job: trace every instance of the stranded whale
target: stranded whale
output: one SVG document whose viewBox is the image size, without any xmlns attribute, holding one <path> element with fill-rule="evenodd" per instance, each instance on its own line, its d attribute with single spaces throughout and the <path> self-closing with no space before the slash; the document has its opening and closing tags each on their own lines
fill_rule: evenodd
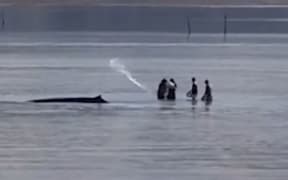
<svg viewBox="0 0 288 180">
<path fill-rule="evenodd" d="M 58 98 L 54 98 L 40 99 L 30 100 L 30 102 L 39 103 L 100 103 L 107 103 L 109 102 L 104 99 L 103 99 L 101 95 L 94 97 L 74 97 Z"/>
</svg>

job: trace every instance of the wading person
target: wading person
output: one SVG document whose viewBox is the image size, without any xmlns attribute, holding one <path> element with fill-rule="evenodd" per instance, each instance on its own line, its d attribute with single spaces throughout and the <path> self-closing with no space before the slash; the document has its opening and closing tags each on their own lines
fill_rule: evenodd
<svg viewBox="0 0 288 180">
<path fill-rule="evenodd" d="M 162 79 L 158 87 L 157 95 L 157 99 L 160 100 L 164 100 L 165 98 L 165 96 L 167 92 L 167 81 L 166 79 Z"/>
<path fill-rule="evenodd" d="M 194 76 L 192 79 L 192 87 L 190 91 L 188 91 L 186 95 L 187 97 L 191 97 L 192 99 L 192 101 L 196 101 L 198 93 L 198 88 L 196 83 L 196 79 Z"/>
<path fill-rule="evenodd" d="M 176 98 L 176 91 L 177 85 L 173 78 L 171 78 L 167 84 L 168 92 L 167 96 L 167 100 L 175 100 Z"/>
<path fill-rule="evenodd" d="M 212 97 L 212 92 L 211 88 L 209 84 L 209 81 L 207 80 L 205 80 L 205 91 L 201 99 L 203 101 L 208 105 L 211 103 L 213 98 Z"/>
</svg>

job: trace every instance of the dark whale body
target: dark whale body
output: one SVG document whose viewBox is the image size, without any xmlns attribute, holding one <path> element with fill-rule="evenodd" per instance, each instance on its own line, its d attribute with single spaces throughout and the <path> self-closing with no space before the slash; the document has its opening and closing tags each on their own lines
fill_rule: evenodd
<svg viewBox="0 0 288 180">
<path fill-rule="evenodd" d="M 101 95 L 94 97 L 75 97 L 59 98 L 55 98 L 39 99 L 32 100 L 29 102 L 40 103 L 100 103 L 107 103 L 109 102 L 104 99 L 103 99 Z"/>
</svg>

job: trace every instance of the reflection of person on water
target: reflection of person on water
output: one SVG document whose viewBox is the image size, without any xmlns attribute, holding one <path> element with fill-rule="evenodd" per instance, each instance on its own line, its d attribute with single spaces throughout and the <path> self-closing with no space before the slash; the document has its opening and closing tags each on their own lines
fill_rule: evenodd
<svg viewBox="0 0 288 180">
<path fill-rule="evenodd" d="M 167 92 L 167 81 L 166 79 L 162 79 L 158 87 L 157 96 L 158 100 L 164 100 L 165 98 L 165 96 Z"/>
<path fill-rule="evenodd" d="M 176 91 L 177 85 L 173 78 L 171 78 L 167 84 L 168 92 L 167 96 L 167 100 L 175 100 L 176 98 Z"/>
<path fill-rule="evenodd" d="M 192 86 L 191 90 L 187 92 L 186 96 L 189 97 L 193 98 L 191 99 L 195 101 L 197 97 L 198 93 L 198 87 L 197 86 L 195 77 L 193 77 L 192 80 Z"/>
<path fill-rule="evenodd" d="M 207 80 L 205 80 L 205 91 L 201 99 L 203 101 L 207 104 L 210 104 L 212 101 L 212 92 L 211 88 L 209 84 L 209 81 Z"/>
</svg>

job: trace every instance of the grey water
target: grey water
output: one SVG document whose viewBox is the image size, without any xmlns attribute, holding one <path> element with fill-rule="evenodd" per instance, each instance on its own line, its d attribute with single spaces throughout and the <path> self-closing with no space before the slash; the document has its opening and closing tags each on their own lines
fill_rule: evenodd
<svg viewBox="0 0 288 180">
<path fill-rule="evenodd" d="M 288 33 L 288 7 L 270 7 L 246 8 L 240 7 L 236 8 L 206 7 L 144 7 L 114 6 L 96 6 L 88 7 L 84 5 L 82 7 L 47 7 L 43 6 L 25 7 L 20 6 L 4 7 L 0 8 L 1 31 L 9 31 L 25 32 L 54 31 L 101 31 L 105 32 L 110 31 L 115 32 L 156 32 L 187 33 L 187 19 L 189 19 L 191 26 L 191 32 L 196 33 L 223 33 L 224 15 L 228 16 L 228 25 L 227 29 L 228 33 Z"/>
<path fill-rule="evenodd" d="M 192 34 L 188 42 L 185 34 L 159 33 L 41 32 L 5 32 L 1 34 L 0 53 L 0 178 L 7 180 L 23 179 L 27 180 L 50 179 L 58 180 L 69 179 L 102 179 L 107 180 L 118 179 L 188 179 L 196 179 L 205 180 L 209 179 L 286 180 L 288 175 L 287 127 L 288 87 L 286 82 L 288 78 L 288 52 L 287 35 L 272 34 L 268 35 L 250 34 L 229 35 L 225 44 L 221 34 Z M 34 104 L 26 101 L 37 98 L 54 97 L 94 96 L 99 94 L 112 103 L 103 105 L 91 104 Z M 207 107 L 199 101 L 195 106 L 184 95 L 190 89 L 192 75 L 197 78 L 200 94 L 204 91 L 204 81 L 207 77 L 212 85 L 214 100 L 211 106 Z M 163 77 L 175 79 L 178 85 L 176 102 L 157 102 L 155 95 L 158 84 Z M 117 58 L 134 77 L 149 90 L 145 91 L 136 86 L 123 75 L 109 66 L 110 60 Z"/>
</svg>

